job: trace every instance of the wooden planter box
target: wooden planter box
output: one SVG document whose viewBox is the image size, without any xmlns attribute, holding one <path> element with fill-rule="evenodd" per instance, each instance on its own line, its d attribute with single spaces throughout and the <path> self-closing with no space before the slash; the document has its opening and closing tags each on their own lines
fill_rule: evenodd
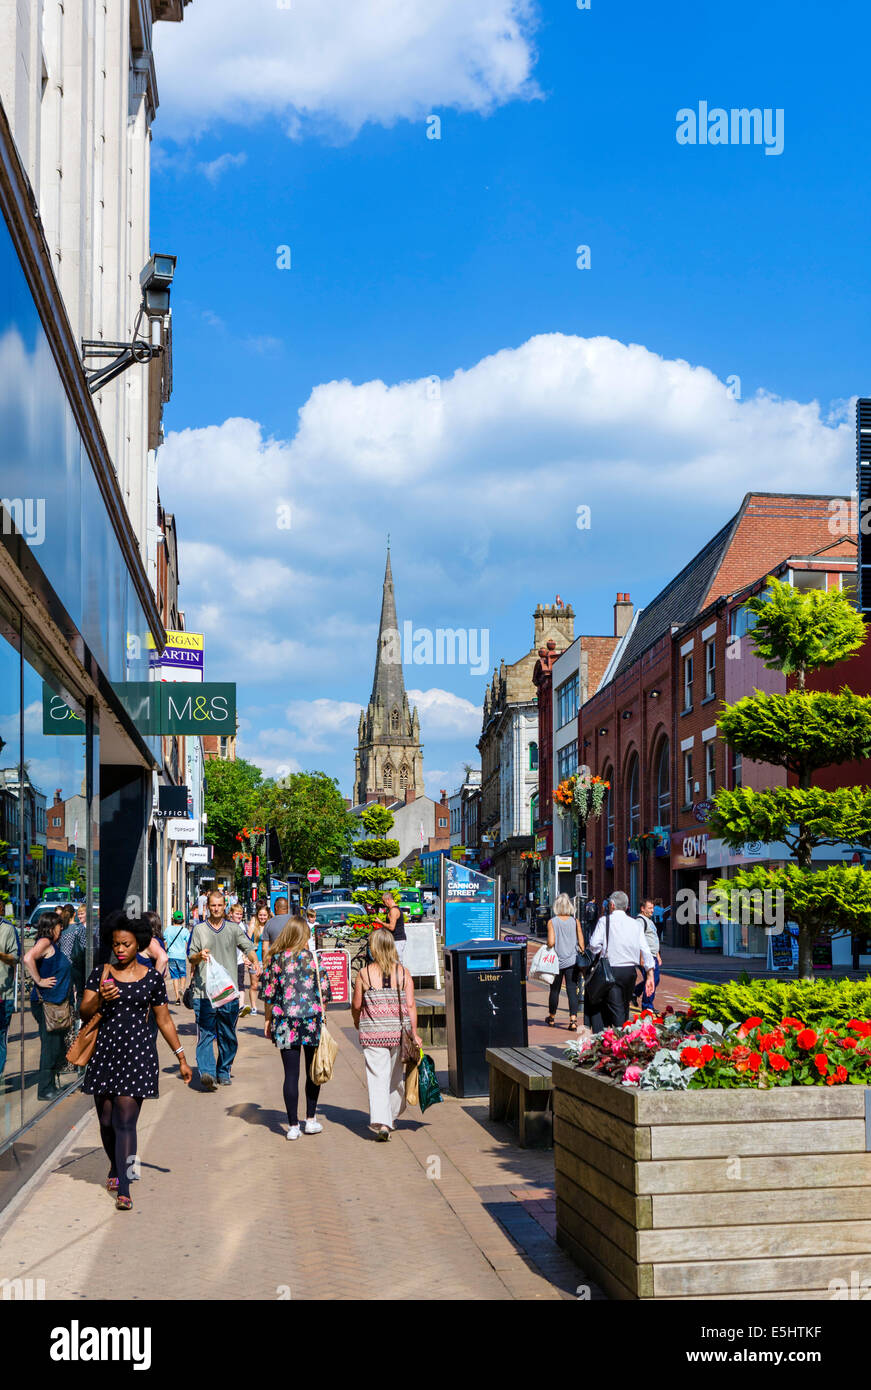
<svg viewBox="0 0 871 1390">
<path fill-rule="evenodd" d="M 725 1300 L 831 1299 L 831 1280 L 871 1277 L 871 1088 L 854 1086 L 642 1093 L 558 1059 L 553 1063 L 557 1241 L 612 1297 L 622 1299 Z"/>
</svg>

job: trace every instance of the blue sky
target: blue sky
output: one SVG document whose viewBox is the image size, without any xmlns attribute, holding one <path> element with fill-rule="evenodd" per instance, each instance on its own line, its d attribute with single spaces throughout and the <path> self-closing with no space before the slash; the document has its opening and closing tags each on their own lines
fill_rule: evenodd
<svg viewBox="0 0 871 1390">
<path fill-rule="evenodd" d="M 862 64 L 871 25 L 859 2 L 839 5 L 837 25 L 820 7 L 797 3 L 653 6 L 634 0 L 536 4 L 524 0 L 344 0 L 253 3 L 241 37 L 232 0 L 195 0 L 181 25 L 159 25 L 151 244 L 179 255 L 174 295 L 174 385 L 161 468 L 161 498 L 179 517 L 183 603 L 189 627 L 207 632 L 207 677 L 238 681 L 243 752 L 265 768 L 324 767 L 350 791 L 356 714 L 370 690 L 386 531 L 391 531 L 399 616 L 421 626 L 487 629 L 491 666 L 530 648 L 534 605 L 559 593 L 578 610 L 578 630 L 607 632 L 616 590 L 643 604 L 734 510 L 748 488 L 835 493 L 851 486 L 854 429 L 849 398 L 868 391 L 867 183 L 863 167 L 869 124 Z M 412 667 L 405 682 L 419 697 L 428 787 L 453 786 L 474 751 L 485 678 L 451 666 Z M 675 138 L 677 110 L 709 106 L 783 109 L 784 153 L 771 156 L 760 146 L 680 146 Z M 590 530 L 577 530 L 577 507 L 592 507 Z M 577 246 L 590 246 L 590 269 L 576 268 Z M 427 116 L 440 117 L 441 139 L 427 139 Z M 291 269 L 276 268 L 280 246 L 290 247 Z"/>
</svg>

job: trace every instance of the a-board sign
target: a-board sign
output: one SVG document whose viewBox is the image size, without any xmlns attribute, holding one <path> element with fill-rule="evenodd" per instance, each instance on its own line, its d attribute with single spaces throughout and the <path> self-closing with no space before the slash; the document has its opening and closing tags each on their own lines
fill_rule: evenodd
<svg viewBox="0 0 871 1390">
<path fill-rule="evenodd" d="M 798 961 L 798 929 L 796 924 L 788 923 L 784 930 L 770 936 L 770 954 L 769 967 L 774 970 L 781 971 L 791 971 L 797 967 Z"/>
<path fill-rule="evenodd" d="M 350 953 L 346 950 L 334 949 L 317 951 L 317 957 L 320 969 L 329 979 L 332 998 L 330 1002 L 334 1005 L 348 1006 L 350 1002 Z"/>
<path fill-rule="evenodd" d="M 440 951 L 435 920 L 405 923 L 406 941 L 403 963 L 413 977 L 436 977 L 435 989 L 441 989 Z"/>
<path fill-rule="evenodd" d="M 812 943 L 812 962 L 814 970 L 829 970 L 833 969 L 832 952 L 832 937 L 819 937 Z"/>
</svg>

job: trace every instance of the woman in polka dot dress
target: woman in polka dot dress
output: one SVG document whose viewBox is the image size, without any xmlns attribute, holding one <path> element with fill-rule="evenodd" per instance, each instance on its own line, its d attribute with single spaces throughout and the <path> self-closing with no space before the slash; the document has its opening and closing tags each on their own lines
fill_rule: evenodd
<svg viewBox="0 0 871 1390">
<path fill-rule="evenodd" d="M 137 1150 L 136 1128 L 142 1099 L 158 1096 L 159 1060 L 151 1018 L 179 1059 L 181 1077 L 187 1085 L 192 1075 L 168 1009 L 165 984 L 161 975 L 136 958 L 151 943 L 151 927 L 137 918 L 114 930 L 111 938 L 116 964 L 95 968 L 88 979 L 79 1012 L 84 1023 L 99 1009 L 102 1013 L 95 1048 L 85 1074 L 83 1091 L 95 1098 L 102 1141 L 111 1165 L 106 1189 L 116 1196 L 116 1206 L 120 1211 L 132 1208 L 129 1187 Z"/>
</svg>

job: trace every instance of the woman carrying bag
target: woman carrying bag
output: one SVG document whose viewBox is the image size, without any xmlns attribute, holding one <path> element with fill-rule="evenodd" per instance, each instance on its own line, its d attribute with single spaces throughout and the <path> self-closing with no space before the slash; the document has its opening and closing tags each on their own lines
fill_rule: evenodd
<svg viewBox="0 0 871 1390">
<path fill-rule="evenodd" d="M 59 1073 L 64 1067 L 67 1034 L 73 1021 L 71 1007 L 72 979 L 70 959 L 61 951 L 59 944 L 63 923 L 60 913 L 45 913 L 39 926 L 36 941 L 23 957 L 24 968 L 34 982 L 31 998 L 31 1008 L 39 1030 L 40 1058 L 37 1086 L 37 1099 L 47 1101 L 54 1100 L 64 1092 L 59 1080 Z"/>
<path fill-rule="evenodd" d="M 422 1044 L 417 1029 L 417 1016 L 412 978 L 399 961 L 393 932 L 385 927 L 372 932 L 369 940 L 372 962 L 358 972 L 352 1002 L 352 1019 L 358 1029 L 365 1062 L 370 1108 L 370 1127 L 379 1141 L 388 1141 L 398 1116 L 406 1109 L 405 1064 L 418 1058 Z"/>
<path fill-rule="evenodd" d="M 569 1031 L 578 1031 L 578 991 L 581 975 L 577 954 L 585 950 L 583 933 L 580 922 L 575 918 L 571 899 L 564 893 L 558 896 L 554 905 L 554 915 L 547 921 L 547 947 L 556 951 L 559 968 L 559 973 L 552 982 L 549 993 L 547 1025 L 554 1027 L 563 980 L 565 984 L 570 1016 Z"/>
<path fill-rule="evenodd" d="M 299 1109 L 299 1077 L 301 1052 L 305 1057 L 306 1076 L 305 1087 L 306 1113 L 304 1132 L 308 1135 L 320 1133 L 323 1127 L 315 1117 L 320 1088 L 313 1075 L 313 1066 L 325 1028 L 324 1003 L 332 999 L 328 973 L 320 978 L 316 957 L 308 948 L 309 926 L 300 916 L 294 916 L 289 919 L 272 947 L 261 980 L 261 993 L 265 1008 L 264 1036 L 271 1039 L 279 1049 L 284 1070 L 283 1092 L 289 1126 L 286 1138 L 292 1141 L 300 1138 Z"/>
</svg>

